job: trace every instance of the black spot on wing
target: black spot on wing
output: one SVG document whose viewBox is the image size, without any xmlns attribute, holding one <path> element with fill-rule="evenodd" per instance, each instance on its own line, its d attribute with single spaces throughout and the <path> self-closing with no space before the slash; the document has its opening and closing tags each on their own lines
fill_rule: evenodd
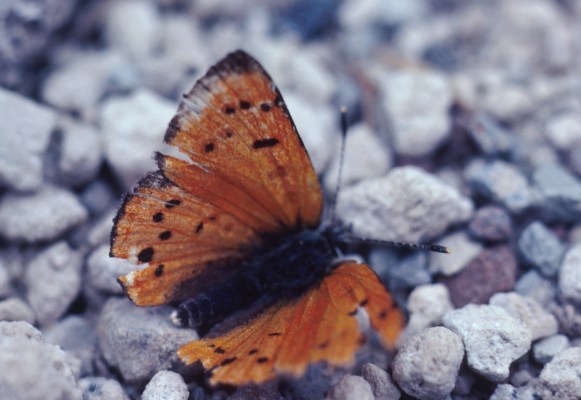
<svg viewBox="0 0 581 400">
<path fill-rule="evenodd" d="M 161 212 L 157 212 L 159 213 L 154 214 L 152 218 L 153 221 L 157 223 L 162 222 L 164 218 L 164 214 Z"/>
<path fill-rule="evenodd" d="M 239 104 L 241 109 L 243 110 L 247 110 L 251 108 L 252 104 L 249 102 L 245 100 L 240 100 Z"/>
<path fill-rule="evenodd" d="M 218 347 L 214 349 L 214 352 L 218 354 L 223 354 L 227 352 L 223 349 L 224 348 L 219 347 Z"/>
<path fill-rule="evenodd" d="M 165 207 L 168 209 L 170 209 L 176 206 L 181 204 L 181 201 L 177 199 L 171 199 L 165 203 Z"/>
<path fill-rule="evenodd" d="M 230 364 L 236 360 L 238 358 L 236 357 L 231 357 L 233 358 L 228 358 L 223 360 L 220 365 L 223 366 Z"/>
<path fill-rule="evenodd" d="M 261 364 L 262 363 L 264 363 L 268 361 L 269 360 L 268 357 L 258 357 L 256 361 Z"/>
<path fill-rule="evenodd" d="M 215 150 L 215 146 L 214 143 L 206 143 L 204 147 L 204 151 L 207 153 L 213 152 Z"/>
<path fill-rule="evenodd" d="M 195 232 L 197 234 L 198 234 L 203 230 L 204 224 L 205 223 L 201 222 L 197 225 Z"/>
<path fill-rule="evenodd" d="M 224 109 L 224 113 L 228 115 L 233 115 L 236 111 L 234 107 L 230 106 L 226 106 Z"/>
<path fill-rule="evenodd" d="M 268 336 L 273 337 L 277 336 L 281 336 L 281 333 L 279 332 L 271 332 L 273 333 L 268 333 Z"/>
<path fill-rule="evenodd" d="M 261 103 L 260 106 L 261 111 L 266 112 L 270 111 L 272 107 L 269 103 L 263 102 L 265 103 Z"/>
<path fill-rule="evenodd" d="M 159 239 L 163 241 L 170 239 L 172 235 L 171 231 L 167 230 L 163 232 L 162 232 L 158 235 Z"/>
<path fill-rule="evenodd" d="M 258 351 L 258 349 L 251 349 L 248 353 L 248 355 L 252 355 L 257 353 Z"/>
<path fill-rule="evenodd" d="M 154 250 L 152 247 L 148 247 L 141 250 L 138 255 L 138 260 L 142 263 L 147 263 L 151 261 L 154 254 Z"/>
<path fill-rule="evenodd" d="M 275 146 L 279 144 L 279 140 L 276 138 L 267 138 L 263 139 L 259 139 L 254 141 L 253 145 L 252 145 L 254 149 L 259 149 L 271 147 Z"/>
<path fill-rule="evenodd" d="M 164 270 L 164 264 L 161 264 L 157 266 L 154 272 L 154 274 L 156 277 L 160 277 L 163 274 Z"/>
</svg>

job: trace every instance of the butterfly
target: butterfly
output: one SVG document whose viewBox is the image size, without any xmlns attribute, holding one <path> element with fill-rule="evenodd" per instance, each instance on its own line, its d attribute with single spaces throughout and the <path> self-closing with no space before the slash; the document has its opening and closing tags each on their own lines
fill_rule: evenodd
<svg viewBox="0 0 581 400">
<path fill-rule="evenodd" d="M 181 302 L 174 316 L 183 326 L 198 328 L 217 325 L 202 339 L 185 344 L 176 352 L 186 365 L 199 361 L 210 374 L 209 384 L 240 385 L 265 382 L 281 375 L 300 377 L 311 363 L 322 361 L 334 366 L 349 365 L 365 339 L 357 324 L 357 311 L 364 308 L 384 347 L 393 347 L 404 324 L 404 317 L 375 273 L 368 265 L 349 260 L 339 260 L 338 248 L 343 244 L 344 226 L 323 221 L 323 196 L 318 178 L 280 92 L 262 66 L 248 54 L 240 50 L 232 53 L 216 64 L 185 94 L 165 134 L 164 142 L 177 148 L 185 157 L 155 154 L 158 170 L 147 174 L 124 199 L 115 217 L 111 237 L 111 256 L 127 259 L 143 267 L 117 279 L 128 296 L 139 307 Z"/>
</svg>

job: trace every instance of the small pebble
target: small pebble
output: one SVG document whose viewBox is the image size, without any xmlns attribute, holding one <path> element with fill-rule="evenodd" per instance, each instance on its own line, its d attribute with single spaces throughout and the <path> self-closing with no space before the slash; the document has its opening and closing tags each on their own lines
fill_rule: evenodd
<svg viewBox="0 0 581 400">
<path fill-rule="evenodd" d="M 559 274 L 558 285 L 560 294 L 566 299 L 576 303 L 581 304 L 581 244 L 577 244 L 567 251 L 560 267 Z"/>
<path fill-rule="evenodd" d="M 70 248 L 65 241 L 59 241 L 41 252 L 28 263 L 25 275 L 25 281 L 28 302 L 35 313 L 37 320 L 41 326 L 47 326 L 55 322 L 64 314 L 80 292 L 81 286 L 81 271 L 83 264 L 83 255 Z"/>
<path fill-rule="evenodd" d="M 3 196 L 0 202 L 0 235 L 11 241 L 23 241 L 29 243 L 52 240 L 56 239 L 66 232 L 84 223 L 88 217 L 88 212 L 71 192 L 52 186 L 45 186 L 34 194 L 17 194 L 11 192 Z"/>
<path fill-rule="evenodd" d="M 486 114 L 481 113 L 477 113 L 468 121 L 468 132 L 470 136 L 478 146 L 483 153 L 489 156 L 496 156 L 508 153 L 513 145 L 511 138 L 512 133 L 508 132 L 497 123 L 495 119 Z"/>
<path fill-rule="evenodd" d="M 19 191 L 30 191 L 38 189 L 43 181 L 43 156 L 48 146 L 51 135 L 56 127 L 57 115 L 52 109 L 36 103 L 13 92 L 0 88 L 0 110 L 2 110 L 2 118 L 0 118 L 0 154 L 0 185 Z"/>
<path fill-rule="evenodd" d="M 468 265 L 471 261 L 479 255 L 483 248 L 481 244 L 470 239 L 465 231 L 459 231 L 446 236 L 437 242 L 437 244 L 448 247 L 453 252 L 450 254 L 445 254 L 433 252 L 429 254 L 430 262 L 430 270 L 434 273 L 440 273 L 446 276 L 452 275 L 458 272 Z"/>
<path fill-rule="evenodd" d="M 554 164 L 543 164 L 534 170 L 532 178 L 534 184 L 540 194 L 540 198 L 537 202 L 537 207 L 540 209 L 542 217 L 549 222 L 553 222 L 570 224 L 581 220 L 581 182 L 574 176 L 560 165 Z"/>
<path fill-rule="evenodd" d="M 445 76 L 437 72 L 423 69 L 411 70 L 405 71 L 392 72 L 384 78 L 380 85 L 383 96 L 383 106 L 385 111 L 390 117 L 393 128 L 395 152 L 401 155 L 416 157 L 425 156 L 434 152 L 437 148 L 449 138 L 451 124 L 449 112 L 453 97 L 450 86 Z"/>
<path fill-rule="evenodd" d="M 375 400 L 374 394 L 371 385 L 364 379 L 362 377 L 346 374 L 339 381 L 331 390 L 327 396 L 327 400 L 348 400 L 352 399 L 367 400 Z"/>
<path fill-rule="evenodd" d="M 496 242 L 507 241 L 512 235 L 512 222 L 510 217 L 503 208 L 495 206 L 485 206 L 476 210 L 476 211 L 468 227 L 468 231 L 473 238 L 484 241 Z"/>
<path fill-rule="evenodd" d="M 404 332 L 404 337 L 409 337 L 418 333 L 424 329 L 441 323 L 441 319 L 447 312 L 452 310 L 453 306 L 450 299 L 450 295 L 446 286 L 442 284 L 428 284 L 415 287 L 409 296 L 407 304 L 407 309 L 410 315 L 409 320 Z"/>
<path fill-rule="evenodd" d="M 111 258 L 109 255 L 110 247 L 107 243 L 100 246 L 91 253 L 87 261 L 87 277 L 89 282 L 87 284 L 102 292 L 110 294 L 123 294 L 123 290 L 117 281 L 118 277 L 127 274 L 135 269 L 135 265 L 133 265 L 128 261 L 123 259 Z"/>
<path fill-rule="evenodd" d="M 544 367 L 539 376 L 539 383 L 536 388 L 538 396 L 544 400 L 553 400 L 578 399 L 581 392 L 581 347 L 574 347 L 566 349 L 557 355 L 548 363 Z"/>
<path fill-rule="evenodd" d="M 468 364 L 473 370 L 487 379 L 498 383 L 508 378 L 511 363 L 525 354 L 530 348 L 532 335 L 530 329 L 518 319 L 510 315 L 501 307 L 489 305 L 478 305 L 470 304 L 460 309 L 454 310 L 445 315 L 443 319 L 444 326 L 452 330 L 462 338 L 466 351 Z"/>
<path fill-rule="evenodd" d="M 521 234 L 518 240 L 518 247 L 519 251 L 526 263 L 536 268 L 545 276 L 550 277 L 556 275 L 558 269 L 565 251 L 565 247 L 553 233 L 541 222 L 535 221 L 526 227 Z"/>
<path fill-rule="evenodd" d="M 442 398 L 450 394 L 454 387 L 459 368 L 464 356 L 464 348 L 461 338 L 445 327 L 433 327 L 425 330 L 407 340 L 400 349 L 393 363 L 393 377 L 404 392 L 419 399 L 437 399 Z"/>
<path fill-rule="evenodd" d="M 141 397 L 142 400 L 169 400 L 170 398 L 173 400 L 187 400 L 189 395 L 187 387 L 182 376 L 175 372 L 166 370 L 164 370 L 156 373 L 146 386 Z"/>
<path fill-rule="evenodd" d="M 20 299 L 15 297 L 13 297 L 0 301 L 0 321 L 22 321 L 26 322 L 33 325 L 36 319 L 34 312 L 30 306 L 27 303 Z"/>
<path fill-rule="evenodd" d="M 544 133 L 547 138 L 552 145 L 559 150 L 564 151 L 572 150 L 571 149 L 581 142 L 581 120 L 576 112 L 572 113 L 565 113 L 556 116 L 548 121 L 545 128 Z"/>
<path fill-rule="evenodd" d="M 531 332 L 533 341 L 542 338 L 552 335 L 557 333 L 558 329 L 557 321 L 553 315 L 547 312 L 534 300 L 530 298 L 524 297 L 516 293 L 513 292 L 509 293 L 497 293 L 491 297 L 489 304 L 501 307 L 511 315 L 527 325 Z"/>
<path fill-rule="evenodd" d="M 352 223 L 354 233 L 360 237 L 377 239 L 416 242 L 428 241 L 443 233 L 449 226 L 467 221 L 472 216 L 473 206 L 471 200 L 463 196 L 455 189 L 443 183 L 438 179 L 418 168 L 407 166 L 393 169 L 386 177 L 368 179 L 350 187 L 344 188 L 338 200 L 337 212 L 345 222 Z"/>
<path fill-rule="evenodd" d="M 370 363 L 366 363 L 361 368 L 361 375 L 371 386 L 375 400 L 398 400 L 401 395 L 400 391 L 392 379 L 388 372 L 374 364 Z"/>
<path fill-rule="evenodd" d="M 88 376 L 79 380 L 79 386 L 82 390 L 83 400 L 129 400 L 129 396 L 125 392 L 119 382 L 113 379 L 107 379 L 103 377 L 98 377 Z"/>
<path fill-rule="evenodd" d="M 510 248 L 504 245 L 499 245 L 485 249 L 463 269 L 456 275 L 442 279 L 442 282 L 448 287 L 451 297 L 452 303 L 458 308 L 470 303 L 481 304 L 486 303 L 494 293 L 512 290 L 515 283 L 517 268 L 517 262 Z"/>
<path fill-rule="evenodd" d="M 68 186 L 78 187 L 94 179 L 99 171 L 103 158 L 103 152 L 101 142 L 100 133 L 96 130 L 89 126 L 69 124 L 62 129 L 62 140 L 59 163 L 60 177 L 64 184 Z"/>
<path fill-rule="evenodd" d="M 533 345 L 533 355 L 536 361 L 542 364 L 546 364 L 552 360 L 555 356 L 559 354 L 566 349 L 570 347 L 570 342 L 566 335 L 560 334 L 556 334 L 545 338 L 539 341 Z"/>
<path fill-rule="evenodd" d="M 556 294 L 556 289 L 554 285 L 551 281 L 544 277 L 536 270 L 530 270 L 521 276 L 514 287 L 514 291 L 522 295 L 533 299 L 541 305 L 545 307 L 554 301 Z"/>
<path fill-rule="evenodd" d="M 492 161 L 485 161 L 478 159 L 471 162 L 465 170 L 465 176 L 475 193 L 495 202 L 499 203 L 506 207 L 511 213 L 518 214 L 522 212 L 530 206 L 532 202 L 532 197 L 529 185 L 524 175 L 512 165 L 503 161 L 498 160 Z"/>
</svg>

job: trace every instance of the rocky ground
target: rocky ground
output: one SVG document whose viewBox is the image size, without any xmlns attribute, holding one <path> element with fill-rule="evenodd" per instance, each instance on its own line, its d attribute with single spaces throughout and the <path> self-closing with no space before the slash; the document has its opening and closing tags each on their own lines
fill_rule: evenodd
<svg viewBox="0 0 581 400">
<path fill-rule="evenodd" d="M 217 0 L 121 0 L 117 1 L 27 0 L 0 4 L 0 397 L 4 399 L 273 399 L 406 399 L 581 399 L 581 135 L 580 72 L 581 3 L 573 0 L 500 0 L 483 2 L 444 0 L 245 1 Z M 196 371 L 184 370 L 174 352 L 178 346 L 197 337 L 196 332 L 170 324 L 171 306 L 141 310 L 127 300 L 114 279 L 133 268 L 108 256 L 112 220 L 121 197 L 146 171 L 154 169 L 153 150 L 165 150 L 161 138 L 182 94 L 218 59 L 241 47 L 260 60 L 279 86 L 325 187 L 331 192 L 337 175 L 339 137 L 338 106 L 349 106 L 350 128 L 338 213 L 360 236 L 391 240 L 436 242 L 453 248 L 451 256 L 364 246 L 354 248 L 376 269 L 409 317 L 397 352 L 390 354 L 371 341 L 361 350 L 354 368 L 334 369 L 315 364 L 301 380 L 283 380 L 258 387 L 211 389 Z"/>
</svg>

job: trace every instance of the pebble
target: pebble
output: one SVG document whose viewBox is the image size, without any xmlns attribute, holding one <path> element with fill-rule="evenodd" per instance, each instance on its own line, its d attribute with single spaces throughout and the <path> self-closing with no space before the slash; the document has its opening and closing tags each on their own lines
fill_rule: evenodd
<svg viewBox="0 0 581 400">
<path fill-rule="evenodd" d="M 556 294 L 556 289 L 553 283 L 535 270 L 530 270 L 521 276 L 514 287 L 515 292 L 535 300 L 538 303 L 544 307 L 546 307 L 554 301 Z"/>
<path fill-rule="evenodd" d="M 83 255 L 71 248 L 63 240 L 52 245 L 39 253 L 28 263 L 24 278 L 27 294 L 27 299 L 36 316 L 38 323 L 42 326 L 47 326 L 55 322 L 64 314 L 80 292 L 81 284 L 81 270 L 83 263 Z"/>
<path fill-rule="evenodd" d="M 55 323 L 43 332 L 44 341 L 57 345 L 64 351 L 76 357 L 80 362 L 80 370 L 82 376 L 87 376 L 94 373 L 94 357 L 97 350 L 97 336 L 94 328 L 88 320 L 76 315 L 72 315 L 62 320 Z"/>
<path fill-rule="evenodd" d="M 546 364 L 539 375 L 539 383 L 536 388 L 538 396 L 544 400 L 553 400 L 578 399 L 581 392 L 581 347 L 573 347 L 563 351 Z"/>
<path fill-rule="evenodd" d="M 546 364 L 551 361 L 554 357 L 562 352 L 571 346 L 569 339 L 565 335 L 561 334 L 556 334 L 545 338 L 539 341 L 533 345 L 533 353 L 534 359 L 538 362 L 542 364 Z"/>
<path fill-rule="evenodd" d="M 155 51 L 160 44 L 162 35 L 160 15 L 157 10 L 155 2 L 135 0 L 124 0 L 120 1 L 116 1 L 107 5 L 104 23 L 104 32 L 108 45 L 135 59 L 141 59 L 153 56 Z"/>
<path fill-rule="evenodd" d="M 486 248 L 463 269 L 456 275 L 442 279 L 442 282 L 448 287 L 451 297 L 452 303 L 458 308 L 470 303 L 482 304 L 487 302 L 494 293 L 512 290 L 514 286 L 517 272 L 517 262 L 510 248 L 505 245 L 498 245 L 490 248 Z"/>
<path fill-rule="evenodd" d="M 338 199 L 337 212 L 343 221 L 352 224 L 354 234 L 360 237 L 377 239 L 416 242 L 431 240 L 441 234 L 451 225 L 468 221 L 472 214 L 473 206 L 471 200 L 463 196 L 455 189 L 443 183 L 438 179 L 416 167 L 407 166 L 393 169 L 386 177 L 371 178 L 350 187 L 344 188 Z"/>
<path fill-rule="evenodd" d="M 529 94 L 523 85 L 511 82 L 510 78 L 495 71 L 486 71 L 479 83 L 480 87 L 479 93 L 483 94 L 480 98 L 480 103 L 477 107 L 490 114 L 497 119 L 503 121 L 513 121 L 521 119 L 532 111 L 533 107 L 533 103 Z"/>
<path fill-rule="evenodd" d="M 12 190 L 23 191 L 30 191 L 37 190 L 43 182 L 43 156 L 49 144 L 50 137 L 57 125 L 57 115 L 52 109 L 36 103 L 13 92 L 0 88 L 0 111 L 2 118 L 0 118 L 0 160 L 0 186 L 5 186 Z"/>
<path fill-rule="evenodd" d="M 549 222 L 564 223 L 569 224 L 581 220 L 581 182 L 575 177 L 561 166 L 556 164 L 543 164 L 534 170 L 532 178 L 533 183 L 540 193 L 540 197 L 536 205 L 540 209 L 543 219 Z"/>
<path fill-rule="evenodd" d="M 124 185 L 125 189 L 132 187 L 147 171 L 157 169 L 152 156 L 155 150 L 160 150 L 164 148 L 162 144 L 164 133 L 177 108 L 177 104 L 168 101 L 151 92 L 144 90 L 139 90 L 125 97 L 116 97 L 108 99 L 103 105 L 101 111 L 101 124 L 106 158 L 115 173 Z"/>
<path fill-rule="evenodd" d="M 380 89 L 383 96 L 383 108 L 389 116 L 393 129 L 394 148 L 396 153 L 405 156 L 418 157 L 430 155 L 443 143 L 449 138 L 451 121 L 448 111 L 452 103 L 452 92 L 449 84 L 444 75 L 434 71 L 417 69 L 415 70 L 392 72 L 380 81 Z"/>
<path fill-rule="evenodd" d="M 464 356 L 464 348 L 461 338 L 445 327 L 433 327 L 425 330 L 407 340 L 400 349 L 393 363 L 393 375 L 394 379 L 405 393 L 421 400 L 426 399 L 438 399 L 449 395 L 453 390 L 460 366 Z"/>
<path fill-rule="evenodd" d="M 450 276 L 460 271 L 470 263 L 475 258 L 479 255 L 483 247 L 480 243 L 471 240 L 465 231 L 458 231 L 444 237 L 436 243 L 450 248 L 453 253 L 449 254 L 437 253 L 433 252 L 429 254 L 431 272 L 442 274 L 446 276 Z"/>
<path fill-rule="evenodd" d="M 114 205 L 119 205 L 116 203 L 121 203 L 117 193 L 114 193 L 111 187 L 102 180 L 95 180 L 86 186 L 85 186 L 79 197 L 80 201 L 88 210 L 91 215 L 98 216 L 103 214 Z"/>
<path fill-rule="evenodd" d="M 11 278 L 10 274 L 7 268 L 2 263 L 3 260 L 0 257 L 0 299 L 8 297 L 12 293 Z"/>
<path fill-rule="evenodd" d="M 494 382 L 500 382 L 508 378 L 511 363 L 528 352 L 531 345 L 531 331 L 523 322 L 507 313 L 503 308 L 497 306 L 469 304 L 460 309 L 454 310 L 445 315 L 443 319 L 444 326 L 452 330 L 462 338 L 467 354 L 467 361 L 470 368 L 487 379 Z M 479 278 L 473 281 L 480 282 Z"/>
<path fill-rule="evenodd" d="M 67 231 L 85 222 L 88 217 L 88 212 L 71 192 L 54 186 L 46 185 L 35 193 L 29 194 L 18 194 L 11 192 L 7 193 L 0 201 L 0 235 L 11 241 L 22 241 L 30 243 L 53 240 L 59 237 Z"/>
<path fill-rule="evenodd" d="M 79 380 L 79 386 L 82 391 L 83 400 L 129 400 L 129 396 L 125 392 L 119 382 L 113 379 L 107 379 L 103 377 L 99 377 L 89 376 L 90 377 L 85 377 Z"/>
<path fill-rule="evenodd" d="M 475 213 L 469 224 L 468 229 L 469 234 L 475 239 L 490 242 L 501 242 L 508 241 L 512 235 L 512 222 L 510 216 L 503 208 L 495 206 L 485 206 L 478 209 Z"/>
<path fill-rule="evenodd" d="M 148 380 L 158 371 L 165 369 L 174 369 L 182 365 L 175 352 L 179 347 L 192 340 L 197 340 L 198 336 L 194 330 L 179 328 L 173 325 L 170 321 L 171 309 L 167 307 L 147 308 L 138 308 L 125 298 L 112 298 L 104 305 L 99 318 L 97 332 L 99 340 L 99 346 L 105 359 L 110 366 L 117 369 L 125 380 L 133 384 L 144 383 Z"/>
<path fill-rule="evenodd" d="M 578 312 L 573 304 L 568 303 L 561 306 L 557 306 L 554 311 L 554 313 L 558 320 L 560 325 L 560 331 L 572 337 L 581 336 L 581 313 Z"/>
<path fill-rule="evenodd" d="M 424 2 L 417 0 L 397 0 L 386 3 L 379 0 L 348 0 L 341 5 L 338 17 L 341 24 L 346 27 L 352 29 L 369 29 L 369 27 L 376 24 L 381 25 L 397 25 L 412 21 L 428 12 L 427 6 Z"/>
<path fill-rule="evenodd" d="M 407 289 L 431 282 L 431 275 L 428 269 L 428 258 L 426 254 L 421 252 L 416 252 L 398 259 L 395 263 L 388 262 L 381 262 L 384 266 L 386 263 L 385 274 L 382 275 L 389 284 L 390 290 Z M 373 264 L 376 265 L 375 259 Z"/>
<path fill-rule="evenodd" d="M 404 337 L 409 337 L 418 333 L 424 329 L 436 325 L 441 324 L 442 317 L 449 311 L 453 309 L 448 289 L 445 285 L 437 283 L 438 284 L 427 284 L 418 286 L 410 293 L 407 304 L 407 309 L 409 313 L 409 320 L 404 332 Z"/>
<path fill-rule="evenodd" d="M 82 400 L 81 390 L 77 386 L 74 360 L 58 347 L 43 341 L 41 332 L 26 322 L 12 322 L 0 321 L 0 371 L 0 386 L 3 398 L 13 400 Z"/>
<path fill-rule="evenodd" d="M 367 400 L 375 400 L 374 394 L 371 385 L 362 377 L 347 374 L 343 376 L 331 390 L 327 396 L 327 400 L 348 400 L 352 399 Z"/>
<path fill-rule="evenodd" d="M 465 178 L 469 183 L 475 194 L 480 195 L 489 200 L 500 204 L 504 206 L 513 214 L 518 214 L 522 212 L 530 206 L 532 202 L 532 195 L 527 180 L 523 174 L 511 164 L 500 160 L 486 161 L 480 159 L 476 159 L 469 164 L 465 171 Z"/>
<path fill-rule="evenodd" d="M 401 393 L 397 386 L 387 371 L 371 363 L 367 363 L 361 366 L 361 375 L 371 386 L 375 400 L 397 400 L 401 397 Z"/>
<path fill-rule="evenodd" d="M 172 400 L 187 400 L 189 395 L 187 387 L 182 376 L 175 372 L 166 370 L 164 370 L 156 373 L 146 386 L 141 397 L 142 400 L 169 400 L 170 396 Z"/>
<path fill-rule="evenodd" d="M 94 179 L 99 171 L 103 158 L 103 153 L 100 134 L 97 130 L 87 125 L 67 124 L 62 130 L 62 142 L 60 150 L 60 157 L 59 164 L 60 178 L 64 185 L 68 186 L 77 187 L 87 183 Z"/>
<path fill-rule="evenodd" d="M 468 120 L 468 133 L 472 139 L 477 145 L 482 152 L 488 156 L 493 157 L 509 153 L 513 145 L 511 138 L 511 133 L 506 130 L 498 124 L 494 118 L 486 114 L 477 112 Z"/>
<path fill-rule="evenodd" d="M 139 84 L 135 69 L 119 52 L 105 51 L 99 52 L 81 53 L 71 61 L 56 69 L 45 79 L 41 94 L 44 101 L 59 109 L 78 113 L 86 120 L 94 120 L 97 107 L 100 101 L 109 93 L 133 89 Z"/>
<path fill-rule="evenodd" d="M 341 185 L 345 187 L 363 179 L 368 178 L 385 175 L 393 164 L 392 156 L 384 142 L 377 137 L 369 126 L 363 123 L 360 123 L 349 128 L 346 140 L 345 158 L 343 164 Z M 340 154 L 339 149 L 335 154 L 332 162 L 324 178 L 324 184 L 329 193 L 334 193 L 336 187 L 339 170 Z"/>
<path fill-rule="evenodd" d="M 527 325 L 531 332 L 532 341 L 552 335 L 557 333 L 558 329 L 557 321 L 555 317 L 543 309 L 536 301 L 513 292 L 509 293 L 497 293 L 491 297 L 489 304 L 501 307 L 511 315 Z"/>
<path fill-rule="evenodd" d="M 563 151 L 569 151 L 581 142 L 581 120 L 575 112 L 571 112 L 558 115 L 548 121 L 543 132 L 551 144 L 557 149 Z"/>
<path fill-rule="evenodd" d="M 295 84 L 295 89 L 304 96 L 311 102 L 315 104 L 330 104 L 331 100 L 336 93 L 337 83 L 329 70 L 324 63 L 321 53 L 318 49 L 314 51 L 306 47 L 305 51 L 298 52 L 288 60 L 289 64 L 286 70 L 290 76 L 286 79 L 292 80 Z"/>
<path fill-rule="evenodd" d="M 578 244 L 569 249 L 564 258 L 559 271 L 558 285 L 560 294 L 567 300 L 580 304 L 581 304 L 581 244 Z"/>
<path fill-rule="evenodd" d="M 33 325 L 36 319 L 34 312 L 30 306 L 27 303 L 20 299 L 15 297 L 11 297 L 4 300 L 0 301 L 0 321 L 22 321 L 26 322 Z"/>
<path fill-rule="evenodd" d="M 107 244 L 103 244 L 93 251 L 88 258 L 87 263 L 87 272 L 88 284 L 100 291 L 109 294 L 122 294 L 123 290 L 117 281 L 117 277 L 127 274 L 135 269 L 135 265 L 133 265 L 128 261 L 123 259 L 113 258 L 109 257 L 110 246 Z"/>
<path fill-rule="evenodd" d="M 525 262 L 539 270 L 545 276 L 550 277 L 555 276 L 557 272 L 565 251 L 565 247 L 559 240 L 552 231 L 550 231 L 541 221 L 535 221 L 526 227 L 522 232 L 518 240 L 518 249 Z"/>
</svg>

